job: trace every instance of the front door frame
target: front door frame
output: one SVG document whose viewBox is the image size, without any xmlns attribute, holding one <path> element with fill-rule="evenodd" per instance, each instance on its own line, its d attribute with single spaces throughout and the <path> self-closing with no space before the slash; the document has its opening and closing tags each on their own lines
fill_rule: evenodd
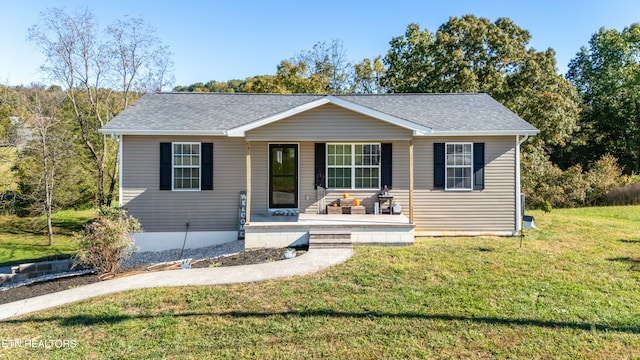
<svg viewBox="0 0 640 360">
<path fill-rule="evenodd" d="M 268 209 L 299 209 L 299 179 L 300 157 L 300 147 L 299 143 L 269 143 L 268 146 Z M 294 204 L 291 206 L 278 206 L 273 204 L 273 189 L 272 158 L 272 150 L 279 147 L 286 148 L 292 148 L 295 150 L 294 191 Z"/>
</svg>

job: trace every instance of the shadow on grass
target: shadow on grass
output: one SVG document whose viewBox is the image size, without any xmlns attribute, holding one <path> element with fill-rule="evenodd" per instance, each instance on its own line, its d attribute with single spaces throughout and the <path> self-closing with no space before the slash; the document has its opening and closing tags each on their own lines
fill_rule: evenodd
<svg viewBox="0 0 640 360">
<path fill-rule="evenodd" d="M 18 217 L 13 217 L 15 218 L 0 222 L 0 230 L 6 234 L 19 235 L 46 235 L 47 231 L 46 224 L 46 219 L 43 217 L 26 217 L 22 218 Z M 87 224 L 94 220 L 91 218 L 87 219 L 79 218 L 54 218 L 52 220 L 52 225 L 54 229 L 54 233 L 60 235 L 65 235 L 69 236 L 73 233 L 84 229 Z"/>
<path fill-rule="evenodd" d="M 82 221 L 78 219 L 55 219 L 55 217 L 52 221 L 52 225 L 58 230 L 57 232 L 61 234 L 72 235 L 72 233 L 80 231 L 84 229 L 86 225 L 93 221 L 93 219 L 89 219 L 85 221 Z"/>
<path fill-rule="evenodd" d="M 18 260 L 0 261 L 0 267 L 11 266 L 27 263 L 45 261 L 68 259 L 76 249 L 71 248 L 59 247 L 53 252 L 48 244 L 32 244 L 10 243 L 1 244 L 3 252 L 6 256 L 6 258 L 11 258 L 20 257 Z M 35 257 L 22 257 L 25 255 L 16 256 L 16 254 L 26 254 L 24 253 L 36 255 Z M 47 253 L 49 255 L 37 256 L 38 254 Z"/>
<path fill-rule="evenodd" d="M 71 258 L 74 254 L 60 253 L 58 254 L 54 254 L 46 256 L 35 258 L 29 258 L 12 261 L 0 262 L 0 267 L 13 266 L 29 263 L 48 261 L 61 260 L 65 260 Z M 42 246 L 46 246 L 44 245 L 32 245 L 35 247 Z"/>
<path fill-rule="evenodd" d="M 216 316 L 236 318 L 256 318 L 267 319 L 273 317 L 295 317 L 306 318 L 319 317 L 323 318 L 372 319 L 413 319 L 432 320 L 459 321 L 491 325 L 510 326 L 530 326 L 553 329 L 571 329 L 589 331 L 616 332 L 640 334 L 640 324 L 631 326 L 572 322 L 564 321 L 550 321 L 531 319 L 517 319 L 490 317 L 461 316 L 442 314 L 398 313 L 365 312 L 361 313 L 343 312 L 327 310 L 320 310 L 316 311 L 253 312 L 240 312 L 236 311 L 226 312 L 206 312 L 151 315 L 107 315 L 101 316 L 81 315 L 65 317 L 57 317 L 39 318 L 35 317 L 15 320 L 5 320 L 6 323 L 21 323 L 57 321 L 61 326 L 88 326 L 120 323 L 125 321 L 151 319 L 163 317 L 183 317 Z"/>
<path fill-rule="evenodd" d="M 640 239 L 621 239 L 618 241 L 625 243 L 640 243 Z"/>
<path fill-rule="evenodd" d="M 616 261 L 625 263 L 630 265 L 630 270 L 633 271 L 640 271 L 640 258 L 624 257 L 620 257 L 616 258 L 609 258 L 606 260 L 611 261 Z"/>
</svg>

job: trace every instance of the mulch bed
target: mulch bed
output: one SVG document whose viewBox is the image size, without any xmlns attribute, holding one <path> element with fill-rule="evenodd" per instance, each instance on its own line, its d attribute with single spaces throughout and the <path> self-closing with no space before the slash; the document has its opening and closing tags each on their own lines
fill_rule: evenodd
<svg viewBox="0 0 640 360">
<path fill-rule="evenodd" d="M 0 291 L 0 304 L 8 303 L 38 296 L 61 291 L 93 283 L 99 282 L 98 276 L 94 274 L 77 276 L 30 284 L 13 288 L 8 290 Z M 198 261 L 192 264 L 192 268 L 200 268 L 256 264 L 274 261 L 284 260 L 284 249 L 279 249 L 263 249 L 247 251 L 229 256 L 224 256 Z M 122 274 L 145 271 L 148 265 L 134 267 L 124 268 L 118 272 Z"/>
</svg>

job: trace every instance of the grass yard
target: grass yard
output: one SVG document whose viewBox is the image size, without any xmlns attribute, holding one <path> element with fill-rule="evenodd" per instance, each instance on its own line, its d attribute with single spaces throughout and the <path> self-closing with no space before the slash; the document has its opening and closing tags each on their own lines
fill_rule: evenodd
<svg viewBox="0 0 640 360">
<path fill-rule="evenodd" d="M 529 230 L 520 248 L 518 238 L 423 238 L 411 247 L 357 247 L 353 258 L 346 263 L 309 276 L 266 282 L 213 287 L 169 288 L 140 290 L 90 300 L 0 323 L 0 333 L 3 339 L 72 340 L 76 347 L 50 348 L 1 348 L 0 355 L 18 359 L 45 358 L 83 359 L 124 358 L 267 358 L 288 359 L 311 358 L 374 359 L 422 358 L 640 358 L 640 206 L 628 207 L 557 210 L 549 214 L 535 211 L 537 230 Z"/>
<path fill-rule="evenodd" d="M 64 255 L 74 253 L 77 247 L 72 237 L 72 232 L 79 230 L 88 222 L 94 218 L 94 209 L 87 210 L 68 210 L 56 212 L 53 216 L 54 235 L 54 246 L 48 246 L 48 239 L 46 235 L 46 223 L 44 218 L 33 218 L 27 217 L 23 218 L 9 215 L 0 216 L 0 266 L 6 266 Z"/>
</svg>

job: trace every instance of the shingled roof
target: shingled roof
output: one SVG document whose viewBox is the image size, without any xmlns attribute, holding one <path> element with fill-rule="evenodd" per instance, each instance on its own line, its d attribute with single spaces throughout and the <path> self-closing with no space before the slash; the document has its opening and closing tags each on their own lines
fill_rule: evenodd
<svg viewBox="0 0 640 360">
<path fill-rule="evenodd" d="M 151 93 L 145 95 L 102 128 L 100 132 L 110 134 L 170 134 L 229 135 L 237 129 L 250 128 L 255 124 L 261 127 L 265 122 L 274 121 L 324 104 L 330 103 L 414 130 L 421 134 L 442 135 L 482 134 L 487 135 L 519 135 L 539 133 L 537 129 L 486 94 L 477 93 L 465 94 L 404 94 L 358 95 L 248 94 L 200 93 Z"/>
</svg>

